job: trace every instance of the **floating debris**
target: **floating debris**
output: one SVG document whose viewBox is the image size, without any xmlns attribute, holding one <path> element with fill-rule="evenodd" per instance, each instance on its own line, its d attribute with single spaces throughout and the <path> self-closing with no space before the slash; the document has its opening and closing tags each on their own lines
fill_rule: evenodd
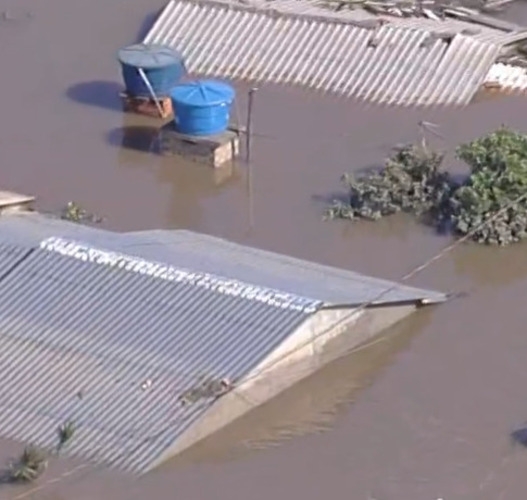
<svg viewBox="0 0 527 500">
<path fill-rule="evenodd" d="M 402 211 L 416 215 L 426 222 L 443 231 L 447 229 L 459 236 L 470 234 L 473 241 L 486 244 L 506 245 L 527 238 L 527 136 L 502 127 L 495 132 L 467 144 L 461 145 L 457 150 L 457 156 L 469 165 L 471 173 L 462 184 L 456 183 L 448 173 L 441 169 L 443 155 L 428 149 L 427 145 L 401 147 L 389 160 L 381 171 L 359 177 L 349 174 L 342 177 L 349 194 L 347 201 L 335 201 L 326 211 L 325 216 L 329 219 L 362 219 L 374 220 Z M 476 228 L 488 221 L 481 229 Z"/>
<path fill-rule="evenodd" d="M 202 399 L 214 399 L 219 397 L 230 391 L 233 387 L 232 383 L 226 378 L 220 379 L 203 375 L 201 375 L 195 385 L 180 395 L 178 399 L 183 406 L 193 404 Z"/>
<path fill-rule="evenodd" d="M 61 219 L 79 223 L 99 223 L 103 221 L 103 218 L 94 214 L 88 212 L 75 202 L 70 201 L 64 208 L 61 212 Z"/>
<path fill-rule="evenodd" d="M 318 3 L 321 7 L 336 11 L 362 9 L 377 15 L 387 15 L 400 18 L 421 17 L 436 20 L 444 19 L 446 15 L 463 17 L 467 15 L 467 11 L 475 15 L 482 13 L 494 13 L 501 12 L 517 0 L 477 0 L 473 2 L 465 2 L 457 0 L 444 1 L 436 0 L 322 0 Z M 471 4 L 471 9 L 466 8 L 463 4 Z"/>
<path fill-rule="evenodd" d="M 30 445 L 25 448 L 20 458 L 15 461 L 10 463 L 8 468 L 9 478 L 15 482 L 27 482 L 36 480 L 46 469 L 48 464 L 47 456 L 46 452 L 33 445 Z"/>
</svg>

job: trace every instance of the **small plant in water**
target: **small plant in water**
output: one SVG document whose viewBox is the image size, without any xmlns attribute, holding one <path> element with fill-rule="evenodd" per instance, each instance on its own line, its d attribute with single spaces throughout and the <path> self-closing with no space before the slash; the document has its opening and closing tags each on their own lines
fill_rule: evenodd
<svg viewBox="0 0 527 500">
<path fill-rule="evenodd" d="M 79 223 L 87 222 L 90 223 L 98 223 L 102 222 L 103 218 L 94 214 L 88 212 L 75 202 L 71 201 L 67 203 L 67 204 L 61 212 L 61 219 Z"/>
<path fill-rule="evenodd" d="M 8 468 L 9 478 L 15 482 L 27 482 L 36 480 L 46 469 L 48 464 L 47 456 L 46 452 L 33 445 L 28 445 L 23 451 L 22 455 L 16 460 L 10 463 Z"/>
</svg>

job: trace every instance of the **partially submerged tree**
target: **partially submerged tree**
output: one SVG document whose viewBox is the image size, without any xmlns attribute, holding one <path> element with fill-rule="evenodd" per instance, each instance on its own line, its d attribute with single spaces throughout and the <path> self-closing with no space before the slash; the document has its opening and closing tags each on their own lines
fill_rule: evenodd
<svg viewBox="0 0 527 500">
<path fill-rule="evenodd" d="M 462 184 L 457 184 L 447 172 L 441 169 L 443 155 L 429 149 L 425 143 L 419 146 L 407 146 L 398 150 L 387 162 L 381 171 L 363 176 L 346 175 L 342 177 L 348 192 L 347 201 L 336 201 L 326 210 L 326 217 L 351 219 L 362 218 L 372 220 L 401 211 L 412 213 L 441 228 L 450 227 L 454 233 L 463 236 L 470 234 L 471 239 L 480 243 L 507 245 L 527 237 L 527 136 L 501 127 L 496 131 L 472 142 L 460 146 L 457 150 L 457 156 L 469 165 L 471 173 Z"/>
<path fill-rule="evenodd" d="M 424 145 L 415 146 L 409 145 L 397 150 L 394 155 L 388 158 L 383 169 L 363 176 L 356 176 L 352 174 L 347 174 L 342 177 L 342 181 L 346 187 L 349 194 L 347 201 L 337 201 L 326 210 L 326 218 L 344 218 L 349 219 L 362 218 L 373 220 L 401 211 L 412 213 L 422 216 L 434 213 L 447 202 L 450 191 L 449 176 L 440 170 L 443 159 L 443 155 L 429 149 Z"/>
<path fill-rule="evenodd" d="M 474 231 L 473 239 L 478 242 L 503 245 L 519 241 L 527 236 L 527 136 L 505 128 L 500 128 L 495 132 L 459 147 L 457 151 L 457 156 L 469 165 L 471 173 L 465 183 L 456 190 L 452 197 L 452 221 L 455 232 L 464 235 Z M 484 222 L 492 218 L 481 230 L 476 228 Z"/>
</svg>

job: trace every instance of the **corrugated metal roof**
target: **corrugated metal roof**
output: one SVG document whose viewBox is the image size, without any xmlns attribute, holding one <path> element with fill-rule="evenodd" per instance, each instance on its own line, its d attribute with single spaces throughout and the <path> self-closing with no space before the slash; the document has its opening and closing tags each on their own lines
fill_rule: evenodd
<svg viewBox="0 0 527 500">
<path fill-rule="evenodd" d="M 21 262 L 28 256 L 32 249 L 30 249 L 11 244 L 0 244 L 0 280 L 2 279 L 14 270 L 17 266 Z"/>
<path fill-rule="evenodd" d="M 88 242 L 94 245 L 103 245 L 121 237 L 123 233 L 114 232 L 102 229 L 100 226 L 91 226 L 67 221 L 54 216 L 43 214 L 36 212 L 20 212 L 18 213 L 0 217 L 0 241 L 18 246 L 22 246 L 28 248 L 36 248 L 42 240 L 54 236 L 60 236 L 72 239 L 80 239 Z"/>
<path fill-rule="evenodd" d="M 77 429 L 67 453 L 135 472 L 143 472 L 213 404 L 210 399 L 183 408 L 178 399 L 202 374 L 227 378 L 234 382 L 241 380 L 313 313 L 325 305 L 321 297 L 334 293 L 334 300 L 362 301 L 395 284 L 231 244 L 222 240 L 185 231 L 133 233 L 111 233 L 33 214 L 19 214 L 0 218 L 0 269 L 15 269 L 2 275 L 0 290 L 0 378 L 10 382 L 2 385 L 0 402 L 0 436 L 50 447 L 56 443 L 58 425 L 73 419 Z M 390 300 L 444 300 L 441 294 L 404 287 L 396 290 Z M 78 243 L 64 236 L 75 234 L 98 244 Z M 112 251 L 101 250 L 103 240 Z"/>
<path fill-rule="evenodd" d="M 313 299 L 328 305 L 355 304 L 375 299 L 386 288 L 393 287 L 394 283 L 349 271 L 237 244 L 220 238 L 183 230 L 168 231 L 164 230 L 144 231 L 129 233 L 114 233 L 50 218 L 37 214 L 21 215 L 0 218 L 0 237 L 12 242 L 22 242 L 26 245 L 37 246 L 43 239 L 56 236 L 85 242 L 98 247 L 195 271 L 200 271 L 266 287 Z M 443 301 L 445 295 L 400 285 L 380 299 L 380 303 L 424 299 L 432 301 Z"/>
<path fill-rule="evenodd" d="M 416 29 L 437 34 L 463 34 L 469 36 L 473 39 L 483 42 L 500 45 L 508 40 L 510 33 L 483 25 L 470 23 L 457 19 L 447 18 L 439 21 L 427 18 L 418 17 L 402 18 L 395 17 L 389 22 L 394 26 L 410 29 Z"/>
<path fill-rule="evenodd" d="M 492 66 L 485 80 L 485 84 L 491 88 L 496 88 L 500 91 L 506 93 L 522 93 L 527 91 L 527 68 L 501 63 L 497 63 Z"/>
<path fill-rule="evenodd" d="M 121 242 L 126 251 L 147 259 L 159 260 L 189 268 L 197 268 L 210 273 L 220 269 L 223 276 L 268 287 L 314 298 L 328 306 L 357 304 L 373 300 L 386 289 L 393 288 L 394 283 L 353 272 L 241 245 L 222 239 L 189 231 L 179 230 L 175 231 L 152 231 L 131 234 Z M 406 301 L 413 301 L 420 297 L 435 301 L 444 300 L 444 295 L 428 291 L 425 298 L 422 290 L 402 285 L 398 285 L 395 289 L 384 295 L 376 302 L 383 303 Z"/>
<path fill-rule="evenodd" d="M 272 293 L 266 302 L 240 295 L 223 293 L 194 283 L 169 281 L 109 266 L 88 262 L 43 250 L 36 250 L 17 269 L 3 280 L 0 289 L 0 377 L 8 382 L 2 386 L 0 432 L 3 437 L 50 446 L 56 445 L 56 432 L 59 425 L 72 418 L 77 428 L 69 450 L 72 454 L 132 471 L 142 472 L 210 406 L 210 400 L 183 408 L 177 398 L 203 373 L 236 381 L 245 376 L 296 329 L 317 304 L 312 302 L 301 308 L 274 303 Z M 140 388 L 146 379 L 153 381 L 148 391 Z"/>
<path fill-rule="evenodd" d="M 296 85 L 380 104 L 399 105 L 464 105 L 471 101 L 499 53 L 501 45 L 457 33 L 451 43 L 431 36 L 429 22 L 426 29 L 406 28 L 390 22 L 374 30 L 360 27 L 360 16 L 352 11 L 342 13 L 332 12 L 307 3 L 302 11 L 303 2 L 290 3 L 273 2 L 265 9 L 258 4 L 245 7 L 226 1 L 170 0 L 143 42 L 169 45 L 182 53 L 189 72 L 225 78 Z M 365 15 L 363 21 L 372 20 Z"/>
</svg>

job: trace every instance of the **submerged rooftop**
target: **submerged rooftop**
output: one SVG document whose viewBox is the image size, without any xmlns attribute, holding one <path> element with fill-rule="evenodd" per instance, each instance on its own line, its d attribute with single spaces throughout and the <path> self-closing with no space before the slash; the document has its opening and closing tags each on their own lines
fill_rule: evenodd
<svg viewBox="0 0 527 500">
<path fill-rule="evenodd" d="M 230 395 L 202 394 L 190 405 L 181 405 L 181 396 L 192 391 L 200 374 L 228 381 L 228 385 L 252 387 L 248 380 L 284 352 L 285 345 L 294 346 L 344 320 L 355 325 L 353 315 L 358 304 L 374 301 L 377 311 L 386 307 L 391 314 L 374 320 L 384 327 L 408 314 L 417 304 L 443 302 L 444 295 L 235 244 L 224 240 L 188 231 L 154 231 L 115 233 L 62 221 L 35 213 L 17 213 L 0 217 L 0 376 L 10 382 L 2 387 L 0 437 L 49 446 L 55 443 L 57 427 L 70 419 L 78 428 L 68 452 L 78 457 L 135 472 L 143 473 L 171 455 L 232 420 L 248 408 L 231 410 L 237 398 L 225 403 Z M 261 401 L 283 389 L 265 384 L 265 393 L 246 393 Z M 377 333 L 379 327 L 368 325 L 369 336 Z"/>
<path fill-rule="evenodd" d="M 526 28 L 460 8 L 443 9 L 442 19 L 427 8 L 422 16 L 379 14 L 361 8 L 347 9 L 333 1 L 333 9 L 312 0 L 170 0 L 146 36 L 143 43 L 167 44 L 180 52 L 190 73 L 263 83 L 290 84 L 379 104 L 413 106 L 467 105 L 486 82 L 508 86 L 518 85 L 517 68 L 513 76 L 508 65 L 491 70 L 499 58 L 509 53 L 511 47 L 525 40 L 527 36 Z"/>
</svg>

